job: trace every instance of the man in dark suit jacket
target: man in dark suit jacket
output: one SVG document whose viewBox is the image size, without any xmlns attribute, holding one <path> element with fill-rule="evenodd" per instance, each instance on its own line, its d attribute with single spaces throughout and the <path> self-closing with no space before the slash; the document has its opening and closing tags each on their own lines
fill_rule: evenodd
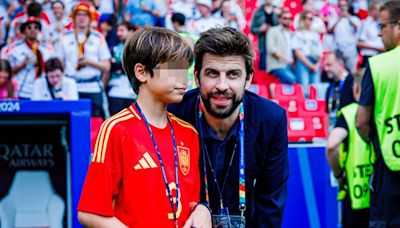
<svg viewBox="0 0 400 228">
<path fill-rule="evenodd" d="M 286 113 L 281 107 L 274 103 L 245 90 L 250 86 L 253 74 L 253 50 L 247 37 L 233 29 L 227 28 L 215 28 L 203 33 L 195 45 L 195 79 L 199 89 L 195 89 L 186 93 L 181 104 L 169 105 L 169 111 L 186 121 L 195 126 L 198 131 L 201 149 L 200 165 L 202 185 L 201 200 L 212 209 L 213 215 L 233 215 L 246 220 L 246 227 L 281 227 L 282 220 L 286 199 L 289 168 L 287 150 L 288 142 Z"/>
</svg>

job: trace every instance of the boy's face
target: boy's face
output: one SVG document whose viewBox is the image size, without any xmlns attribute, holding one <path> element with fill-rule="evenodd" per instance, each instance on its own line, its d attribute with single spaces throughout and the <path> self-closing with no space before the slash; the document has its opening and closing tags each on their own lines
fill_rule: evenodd
<svg viewBox="0 0 400 228">
<path fill-rule="evenodd" d="M 244 92 L 250 86 L 252 75 L 246 81 L 246 74 L 245 61 L 243 57 L 238 55 L 221 57 L 207 53 L 203 57 L 203 62 L 201 72 L 195 72 L 195 77 L 197 86 L 200 87 L 201 97 L 206 110 L 214 117 L 223 119 L 230 116 L 235 110 L 241 102 Z"/>
<path fill-rule="evenodd" d="M 153 69 L 154 74 L 151 78 L 149 73 L 146 81 L 147 85 L 147 89 L 151 91 L 151 93 L 161 101 L 165 103 L 177 103 L 181 101 L 187 87 L 188 81 L 188 63 L 185 61 L 172 61 L 159 64 Z"/>
</svg>

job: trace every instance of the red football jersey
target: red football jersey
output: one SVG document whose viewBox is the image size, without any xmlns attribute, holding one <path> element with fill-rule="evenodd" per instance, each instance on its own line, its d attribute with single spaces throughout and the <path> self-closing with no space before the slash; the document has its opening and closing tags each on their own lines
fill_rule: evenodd
<svg viewBox="0 0 400 228">
<path fill-rule="evenodd" d="M 158 158 L 149 133 L 143 120 L 133 105 L 105 121 L 102 125 L 96 143 L 92 159 L 81 194 L 78 210 L 104 216 L 115 216 L 126 225 L 130 227 L 174 227 L 173 213 L 163 178 Z M 168 113 L 171 120 L 176 140 L 179 162 L 179 207 L 176 211 L 180 228 L 184 225 L 190 214 L 189 203 L 199 201 L 200 188 L 199 159 L 199 148 L 197 131 L 191 125 Z M 170 127 L 168 123 L 164 129 L 151 126 L 152 131 L 163 160 L 168 181 L 174 200 L 176 200 L 176 185 L 174 163 L 174 154 Z"/>
</svg>

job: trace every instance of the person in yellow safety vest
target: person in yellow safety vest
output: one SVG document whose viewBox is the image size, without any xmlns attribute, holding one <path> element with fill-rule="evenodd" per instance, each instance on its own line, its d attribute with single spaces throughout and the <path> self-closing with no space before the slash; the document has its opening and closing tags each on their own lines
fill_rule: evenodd
<svg viewBox="0 0 400 228">
<path fill-rule="evenodd" d="M 355 117 L 358 103 L 352 103 L 340 109 L 338 116 L 338 120 L 336 126 L 329 135 L 327 147 L 327 158 L 335 176 L 338 180 L 340 186 L 338 196 L 338 200 L 343 201 L 342 214 L 342 227 L 368 227 L 369 221 L 370 194 L 369 185 L 370 176 L 373 172 L 372 165 L 375 159 L 375 156 L 372 144 L 365 143 L 359 135 L 356 128 Z M 358 101 L 360 96 L 360 90 L 362 73 L 358 72 L 354 77 L 353 88 L 353 94 L 356 101 Z"/>
<path fill-rule="evenodd" d="M 376 152 L 377 159 L 374 168 L 374 174 L 371 183 L 371 190 L 370 227 L 400 227 L 400 60 L 400 1 L 396 0 L 392 0 L 384 3 L 380 9 L 379 15 L 380 35 L 384 44 L 386 52 L 370 58 L 363 79 L 361 93 L 357 115 L 356 123 L 361 136 L 364 140 L 373 142 Z"/>
</svg>

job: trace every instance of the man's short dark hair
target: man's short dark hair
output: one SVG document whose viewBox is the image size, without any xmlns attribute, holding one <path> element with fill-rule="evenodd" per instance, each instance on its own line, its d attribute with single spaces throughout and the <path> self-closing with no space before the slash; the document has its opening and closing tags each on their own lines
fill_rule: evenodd
<svg viewBox="0 0 400 228">
<path fill-rule="evenodd" d="M 334 54 L 336 60 L 338 61 L 342 61 L 344 64 L 345 60 L 344 56 L 341 51 L 336 50 L 333 54 Z"/>
<path fill-rule="evenodd" d="M 51 5 L 52 9 L 56 3 L 57 5 L 57 3 L 62 5 L 63 9 L 65 9 L 65 3 L 64 5 L 63 1 L 59 0 L 54 0 L 56 1 L 52 1 Z"/>
<path fill-rule="evenodd" d="M 380 7 L 380 11 L 382 11 L 387 10 L 389 14 L 389 18 L 390 22 L 395 23 L 400 23 L 400 1 L 398 0 L 391 0 L 386 2 Z"/>
<path fill-rule="evenodd" d="M 64 71 L 64 67 L 61 61 L 57 58 L 52 58 L 48 60 L 47 60 L 45 64 L 45 71 L 46 73 L 54 71 L 58 69 L 62 71 L 63 73 Z"/>
<path fill-rule="evenodd" d="M 181 13 L 174 13 L 171 18 L 171 20 L 173 23 L 177 22 L 178 24 L 182 26 L 185 25 L 185 19 L 186 19 L 184 15 Z"/>
<path fill-rule="evenodd" d="M 41 4 L 40 3 L 33 1 L 35 2 L 30 3 L 27 7 L 27 12 L 28 16 L 35 17 L 41 18 L 40 17 L 43 9 Z"/>
<path fill-rule="evenodd" d="M 136 26 L 132 23 L 129 21 L 123 21 L 117 24 L 119 25 L 116 26 L 120 27 L 118 26 L 123 26 L 127 28 L 128 31 L 136 31 Z"/>
<path fill-rule="evenodd" d="M 152 78 L 153 75 L 153 69 L 159 64 L 171 61 L 185 61 L 190 66 L 193 60 L 193 52 L 189 45 L 180 35 L 173 31 L 165 28 L 156 27 L 144 28 L 137 31 L 127 39 L 123 54 L 123 67 L 128 76 L 134 91 L 138 93 L 141 82 L 137 79 L 134 71 L 135 65 L 139 63 L 143 65 L 150 74 Z"/>
<path fill-rule="evenodd" d="M 207 53 L 222 57 L 229 56 L 237 55 L 243 57 L 245 61 L 246 74 L 246 80 L 254 71 L 253 63 L 254 59 L 254 53 L 249 39 L 243 34 L 235 29 L 226 27 L 227 28 L 214 28 L 202 33 L 199 39 L 195 44 L 194 48 L 195 60 L 195 71 L 199 74 L 201 70 L 203 63 L 203 56 Z"/>
</svg>

